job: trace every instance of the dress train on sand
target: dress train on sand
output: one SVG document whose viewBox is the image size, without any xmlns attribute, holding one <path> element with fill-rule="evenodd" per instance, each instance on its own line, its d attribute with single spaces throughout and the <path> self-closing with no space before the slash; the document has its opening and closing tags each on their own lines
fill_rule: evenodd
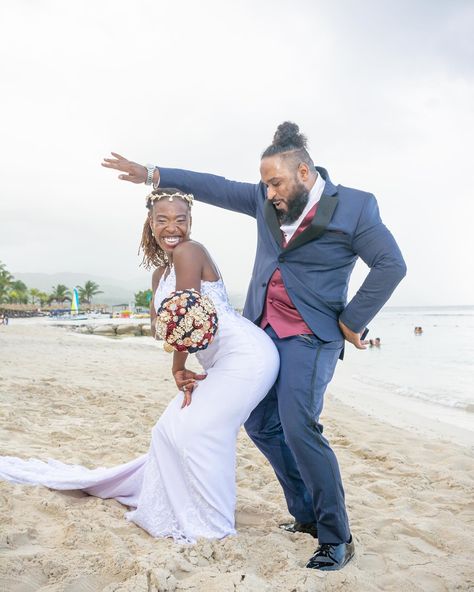
<svg viewBox="0 0 474 592">
<path fill-rule="evenodd" d="M 234 518 L 236 497 L 235 474 L 236 442 L 238 431 L 256 405 L 263 399 L 276 379 L 279 366 L 278 353 L 270 338 L 262 331 L 231 308 L 222 279 L 214 282 L 202 282 L 201 292 L 213 301 L 218 315 L 218 330 L 214 339 L 207 349 L 196 354 L 207 375 L 194 392 L 191 406 L 181 409 L 182 393 L 177 394 L 154 426 L 148 452 L 129 462 L 114 467 L 89 469 L 79 465 L 70 465 L 54 460 L 42 461 L 35 459 L 24 460 L 14 457 L 0 457 L 0 479 L 23 484 L 42 485 L 59 490 L 81 490 L 101 498 L 114 498 L 132 509 L 125 516 L 155 537 L 172 537 L 179 542 L 194 542 L 198 537 L 219 538 L 235 533 Z M 155 308 L 175 289 L 176 280 L 173 267 L 168 276 L 161 280 L 155 295 Z"/>
</svg>

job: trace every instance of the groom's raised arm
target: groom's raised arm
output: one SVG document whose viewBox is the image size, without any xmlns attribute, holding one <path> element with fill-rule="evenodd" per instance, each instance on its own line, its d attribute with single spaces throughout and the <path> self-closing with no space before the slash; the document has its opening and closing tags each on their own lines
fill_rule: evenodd
<svg viewBox="0 0 474 592">
<path fill-rule="evenodd" d="M 159 167 L 159 186 L 176 188 L 187 193 L 192 193 L 197 200 L 216 206 L 255 217 L 256 213 L 259 185 L 255 184 L 233 181 L 220 176 L 204 173 L 193 172 L 187 170 Z"/>
<path fill-rule="evenodd" d="M 192 194 L 200 201 L 237 212 L 256 217 L 257 203 L 260 185 L 227 180 L 223 177 L 204 173 L 198 173 L 186 170 L 154 167 L 149 165 L 145 166 L 130 160 L 112 151 L 113 158 L 104 158 L 102 166 L 125 173 L 119 175 L 119 179 L 137 184 L 153 181 L 154 186 L 174 188 Z"/>
</svg>

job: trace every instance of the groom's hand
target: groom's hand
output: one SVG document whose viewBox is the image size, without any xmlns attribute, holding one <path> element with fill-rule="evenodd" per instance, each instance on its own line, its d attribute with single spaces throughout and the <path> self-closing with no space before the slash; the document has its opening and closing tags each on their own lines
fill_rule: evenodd
<svg viewBox="0 0 474 592">
<path fill-rule="evenodd" d="M 342 321 L 339 321 L 339 326 L 342 333 L 345 339 L 346 340 L 354 345 L 358 349 L 367 349 L 366 346 L 369 341 L 361 339 L 361 334 L 354 332 L 347 327 Z"/>
<path fill-rule="evenodd" d="M 138 184 L 141 183 L 145 183 L 147 176 L 147 171 L 146 167 L 135 162 L 131 161 L 116 153 L 111 153 L 114 158 L 105 158 L 101 164 L 104 167 L 114 169 L 127 174 L 120 174 L 119 179 Z"/>
</svg>

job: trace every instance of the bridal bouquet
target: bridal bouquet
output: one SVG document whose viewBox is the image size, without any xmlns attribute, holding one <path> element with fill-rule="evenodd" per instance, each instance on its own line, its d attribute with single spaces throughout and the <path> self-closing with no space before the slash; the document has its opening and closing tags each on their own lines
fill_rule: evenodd
<svg viewBox="0 0 474 592">
<path fill-rule="evenodd" d="M 170 296 L 164 299 L 158 311 L 156 322 L 156 338 L 165 340 L 164 347 L 166 351 L 185 351 L 192 353 L 206 349 L 213 339 L 217 329 L 217 315 L 214 305 L 210 299 L 193 289 L 172 292 Z"/>
</svg>

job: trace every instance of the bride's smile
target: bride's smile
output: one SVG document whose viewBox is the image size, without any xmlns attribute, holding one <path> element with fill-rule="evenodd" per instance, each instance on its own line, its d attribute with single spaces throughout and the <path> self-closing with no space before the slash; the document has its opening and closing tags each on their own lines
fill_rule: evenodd
<svg viewBox="0 0 474 592">
<path fill-rule="evenodd" d="M 150 220 L 150 224 L 154 237 L 158 244 L 167 254 L 171 254 L 175 247 L 180 243 L 189 240 L 191 228 L 191 217 L 189 208 L 185 202 L 178 198 L 174 198 L 172 202 L 167 199 L 159 200 L 154 204 Z"/>
</svg>

